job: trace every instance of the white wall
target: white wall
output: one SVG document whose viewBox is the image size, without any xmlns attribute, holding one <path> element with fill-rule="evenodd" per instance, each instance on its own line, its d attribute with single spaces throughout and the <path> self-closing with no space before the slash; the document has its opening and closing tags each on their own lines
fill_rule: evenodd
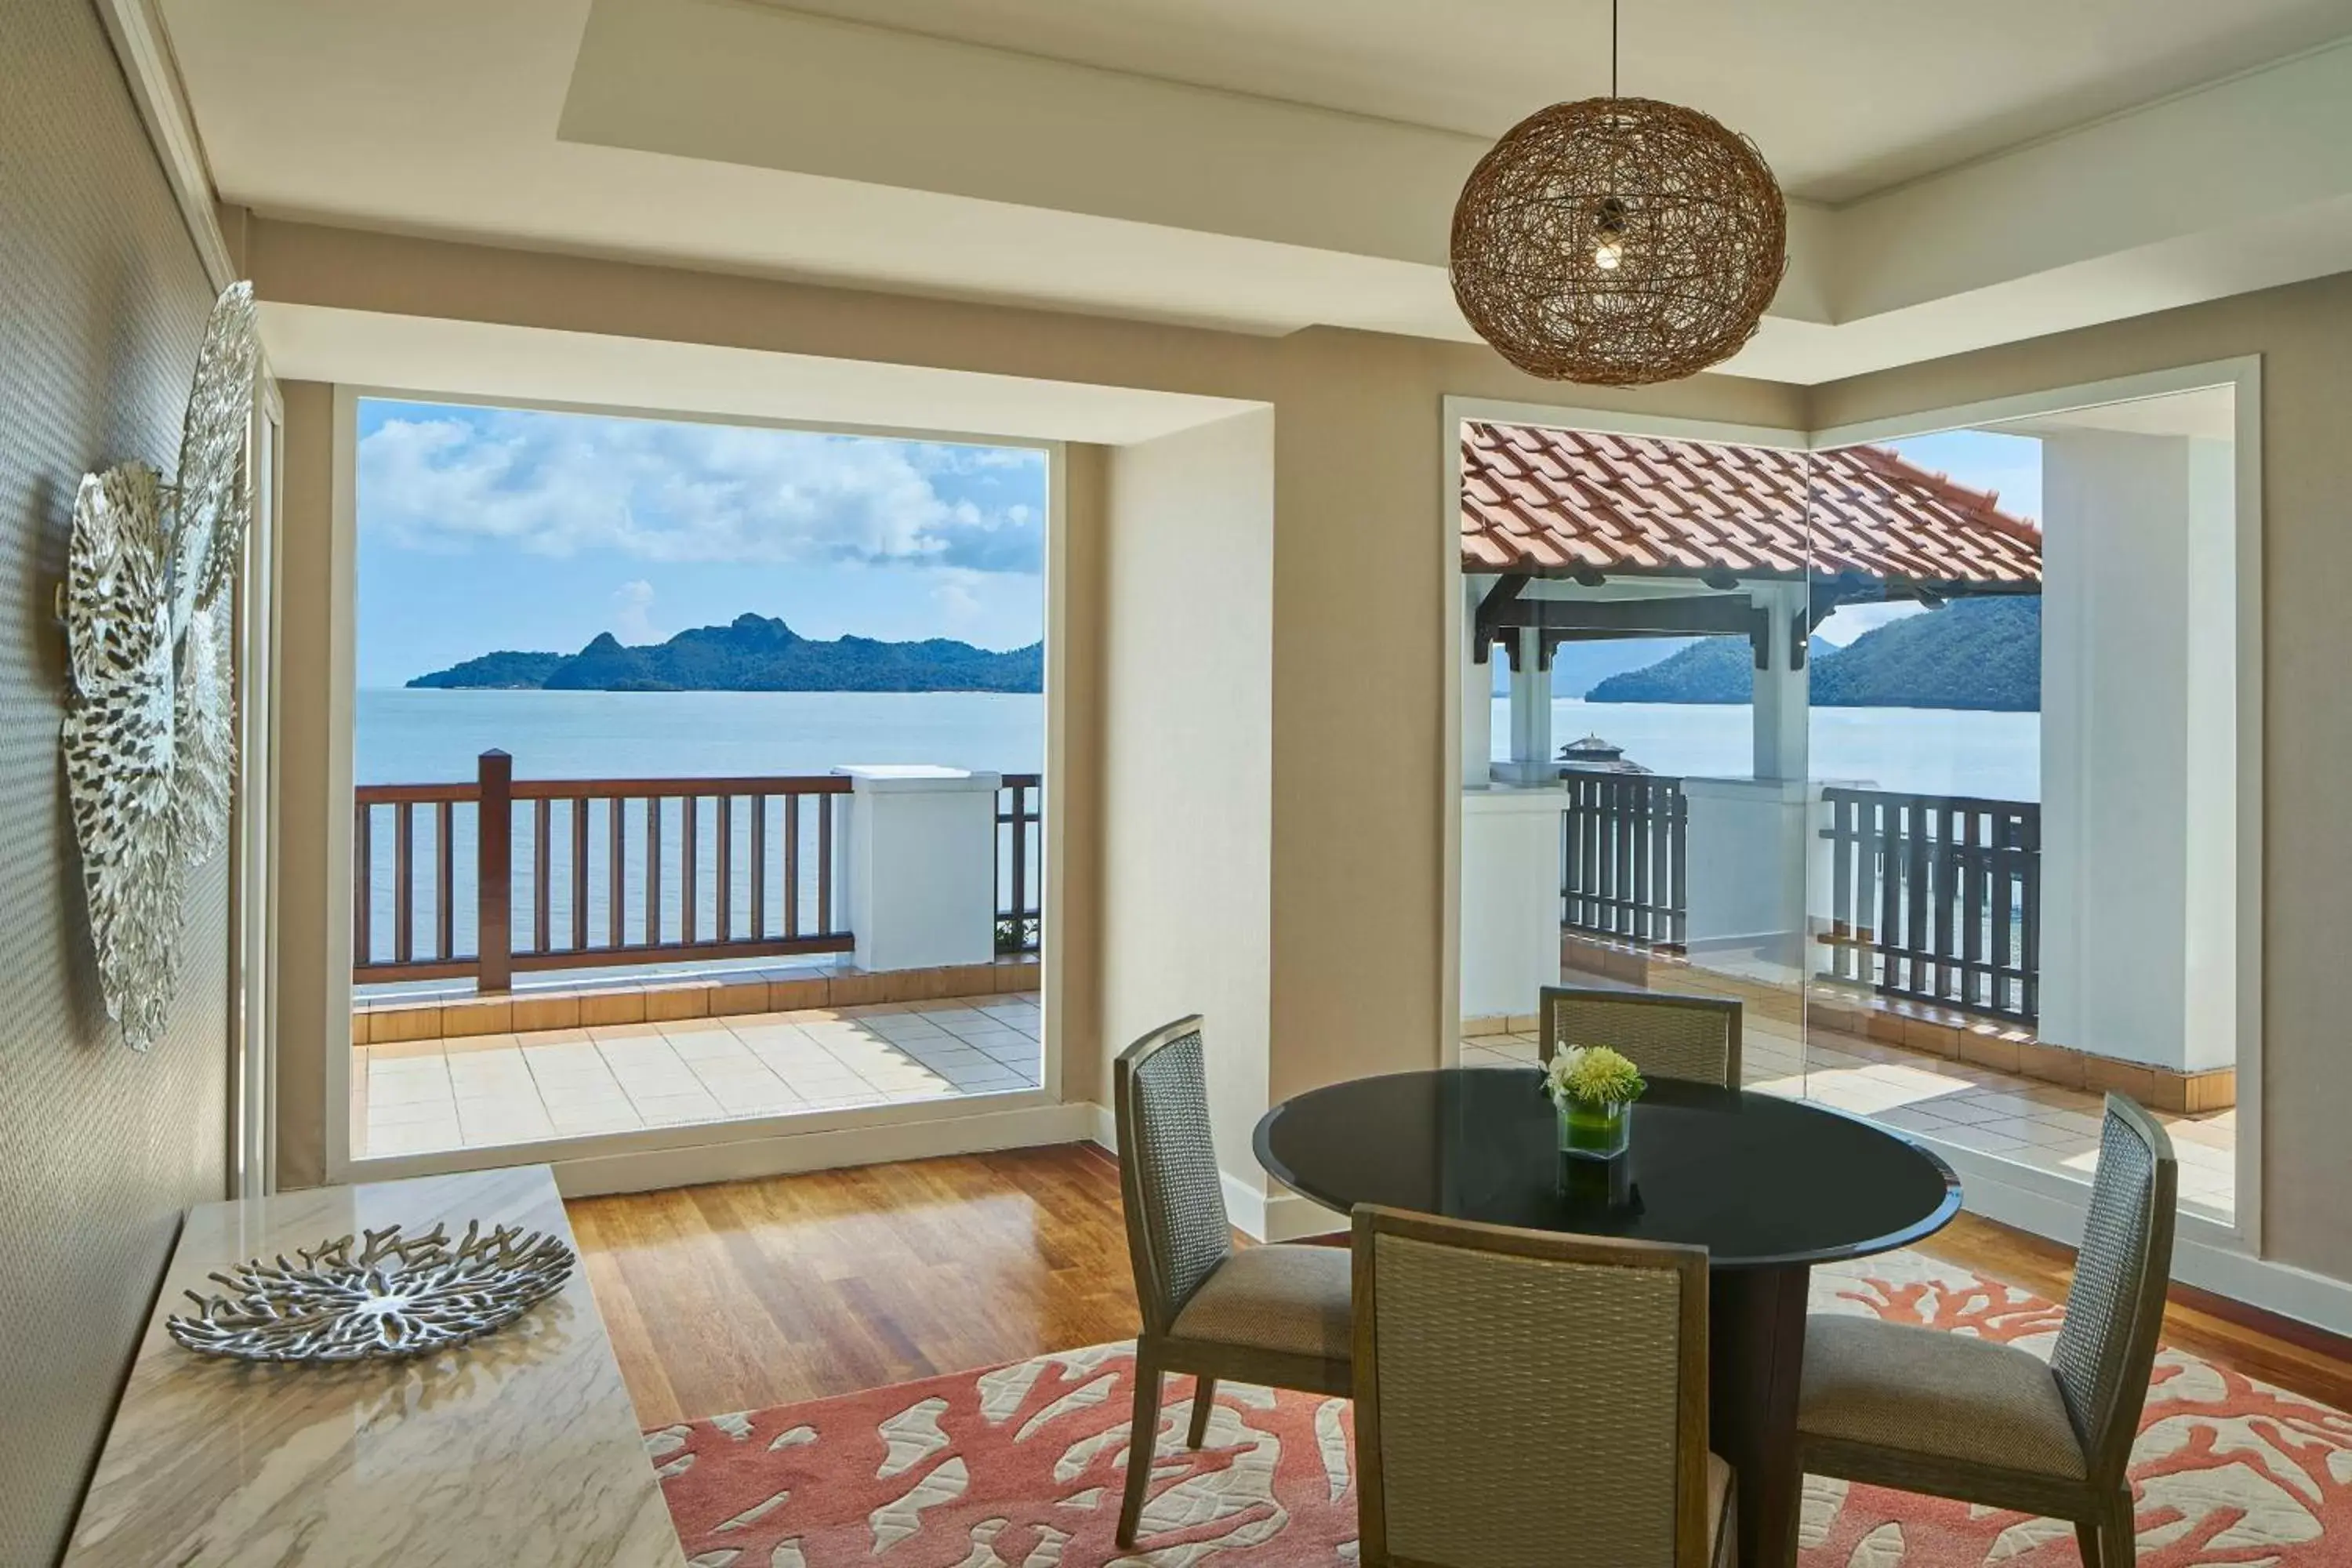
<svg viewBox="0 0 2352 1568">
<path fill-rule="evenodd" d="M 2099 430 L 2055 430 L 2043 438 L 2045 583 L 2042 640 L 2042 987 L 2039 1034 L 2055 1044 L 2176 1068 L 2222 1067 L 2234 1062 L 2233 936 L 2235 798 L 2231 456 L 2229 443 Z"/>
<path fill-rule="evenodd" d="M 1526 1016 L 1535 1013 L 1539 988 L 1559 984 L 1561 964 L 1560 903 L 1562 818 L 1567 801 L 1561 787 L 1483 788 L 1463 792 L 1460 852 L 1464 894 L 1460 901 L 1461 1013 L 1467 1020 Z"/>
<path fill-rule="evenodd" d="M 2192 438 L 2188 444 L 2189 515 L 2187 548 L 2187 715 L 2184 964 L 2184 1066 L 2192 1068 L 2229 1067 L 2236 1062 L 2239 771 L 2236 748 L 2238 681 L 2235 510 L 2237 476 L 2234 442 Z"/>
<path fill-rule="evenodd" d="M 1104 602 L 1118 608 L 1104 618 L 1102 915 L 1103 1048 L 1113 1053 L 1151 1027 L 1189 1012 L 1204 1014 L 1213 1123 L 1220 1162 L 1229 1179 L 1262 1194 L 1265 1179 L 1250 1152 L 1250 1132 L 1269 1104 L 1274 415 L 1269 408 L 1112 452 L 1108 468 Z"/>
<path fill-rule="evenodd" d="M 1688 779 L 1683 784 L 1688 810 L 1685 889 L 1688 908 L 1686 938 L 1693 963 L 1706 966 L 1713 951 L 1757 977 L 1794 984 L 1801 977 L 1797 966 L 1803 961 L 1810 820 L 1819 789 L 1804 779 Z"/>
</svg>

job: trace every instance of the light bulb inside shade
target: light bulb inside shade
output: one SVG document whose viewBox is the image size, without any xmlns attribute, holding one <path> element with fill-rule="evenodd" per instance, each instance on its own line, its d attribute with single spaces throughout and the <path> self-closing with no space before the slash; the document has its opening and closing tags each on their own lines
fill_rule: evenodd
<svg viewBox="0 0 2352 1568">
<path fill-rule="evenodd" d="M 1622 244 L 1628 215 L 1626 204 L 1614 195 L 1601 200 L 1594 215 L 1594 234 L 1596 242 L 1593 256 L 1594 266 L 1601 270 L 1612 271 L 1619 268 L 1622 259 Z"/>
</svg>

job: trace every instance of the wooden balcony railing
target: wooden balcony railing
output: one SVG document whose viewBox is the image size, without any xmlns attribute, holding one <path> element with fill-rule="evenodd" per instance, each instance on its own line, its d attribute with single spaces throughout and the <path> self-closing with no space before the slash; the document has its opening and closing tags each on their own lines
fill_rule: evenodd
<svg viewBox="0 0 2352 1568">
<path fill-rule="evenodd" d="M 515 781 L 505 752 L 484 752 L 473 784 L 366 785 L 355 790 L 353 978 L 360 983 L 472 976 L 484 993 L 508 990 L 513 973 L 848 951 L 854 939 L 836 923 L 834 866 L 840 826 L 835 799 L 850 792 L 850 780 L 831 776 Z"/>
<path fill-rule="evenodd" d="M 1680 950 L 1685 943 L 1687 920 L 1685 867 L 1687 806 L 1679 778 L 1632 773 L 1570 773 L 1563 780 L 1568 799 L 1562 832 L 1562 925 L 1567 930 L 1669 951 Z"/>
<path fill-rule="evenodd" d="M 355 983 L 472 977 L 484 994 L 509 990 L 514 973 L 847 952 L 855 941 L 839 919 L 835 868 L 850 779 L 832 775 L 516 781 L 507 752 L 482 752 L 473 783 L 363 785 L 355 790 L 353 931 Z M 1006 774 L 997 798 L 997 952 L 1036 952 L 1042 916 L 1043 785 L 1039 774 Z"/>
<path fill-rule="evenodd" d="M 1828 979 L 1867 984 L 1880 994 L 1916 999 L 2028 1024 L 2038 1018 L 2041 868 L 2040 810 L 2038 803 L 1830 788 L 1822 793 L 1830 821 L 1821 835 L 1832 844 Z"/>
</svg>

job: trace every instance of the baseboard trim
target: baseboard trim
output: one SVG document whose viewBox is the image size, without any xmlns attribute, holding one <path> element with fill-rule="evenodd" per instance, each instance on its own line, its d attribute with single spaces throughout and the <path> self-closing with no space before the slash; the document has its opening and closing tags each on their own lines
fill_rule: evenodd
<svg viewBox="0 0 2352 1568">
<path fill-rule="evenodd" d="M 606 1147 L 566 1150 L 542 1143 L 355 1162 L 347 1180 L 375 1181 L 512 1164 L 548 1163 L 564 1197 L 636 1192 L 894 1162 L 1082 1142 L 1089 1137 L 1093 1121 L 1087 1105 L 1034 1104 L 983 1110 L 961 1109 L 917 1120 L 899 1115 L 801 1131 L 748 1134 L 740 1124 L 714 1126 L 709 1141 L 614 1148 L 612 1137 L 596 1140 Z M 633 1142 L 707 1130 L 671 1129 L 626 1136 Z"/>
<path fill-rule="evenodd" d="M 1089 1121 L 1082 1106 L 1049 1105 L 981 1114 L 573 1159 L 553 1166 L 559 1191 L 567 1196 L 643 1191 L 803 1172 L 1070 1142 L 1085 1138 Z"/>
<path fill-rule="evenodd" d="M 1266 1240 L 1267 1194 L 1229 1172 L 1221 1172 L 1221 1182 L 1229 1224 L 1251 1238 L 1261 1241 Z"/>
<path fill-rule="evenodd" d="M 1221 1173 L 1230 1224 L 1255 1241 L 1269 1243 L 1286 1242 L 1344 1232 L 1349 1227 L 1348 1218 L 1306 1197 L 1271 1184 L 1268 1191 L 1261 1192 L 1230 1173 Z"/>
<path fill-rule="evenodd" d="M 2221 1228 L 2192 1215 L 2184 1215 L 2176 1236 L 2172 1273 L 2178 1282 L 2338 1335 L 2352 1336 L 2352 1285 L 2282 1262 L 2257 1258 L 2201 1234 Z M 1967 1210 L 2074 1248 L 2080 1244 L 2087 1184 L 2075 1195 L 2043 1189 L 2018 1166 L 1993 1156 L 1923 1138 L 1961 1176 Z"/>
<path fill-rule="evenodd" d="M 1280 1242 L 1335 1233 L 1347 1229 L 1347 1217 L 1273 1184 L 1264 1192 L 1252 1184 L 1249 1178 L 1221 1169 L 1221 1184 L 1231 1226 L 1251 1238 L 1262 1242 Z M 1116 1119 L 1109 1107 L 1090 1104 L 1084 1108 L 1092 1113 L 1090 1141 L 1116 1159 L 1118 1151 Z"/>
<path fill-rule="evenodd" d="M 1349 1217 L 1300 1194 L 1286 1191 L 1270 1194 L 1265 1204 L 1265 1229 L 1259 1239 L 1270 1242 L 1285 1242 L 1346 1233 L 1350 1226 Z"/>
</svg>

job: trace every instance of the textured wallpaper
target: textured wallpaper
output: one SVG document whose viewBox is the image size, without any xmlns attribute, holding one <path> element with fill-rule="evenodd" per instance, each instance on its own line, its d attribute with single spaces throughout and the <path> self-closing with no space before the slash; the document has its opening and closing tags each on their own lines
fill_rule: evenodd
<svg viewBox="0 0 2352 1568">
<path fill-rule="evenodd" d="M 226 1165 L 227 856 L 192 877 L 183 990 L 169 1031 L 146 1058 L 123 1048 L 107 1022 L 90 956 L 58 749 L 65 647 L 51 598 L 63 572 L 72 497 L 81 472 L 134 457 L 169 471 L 211 291 L 90 0 L 5 0 L 0 33 L 0 1564 L 47 1563 L 60 1552 L 185 1205 L 222 1196 Z"/>
</svg>

